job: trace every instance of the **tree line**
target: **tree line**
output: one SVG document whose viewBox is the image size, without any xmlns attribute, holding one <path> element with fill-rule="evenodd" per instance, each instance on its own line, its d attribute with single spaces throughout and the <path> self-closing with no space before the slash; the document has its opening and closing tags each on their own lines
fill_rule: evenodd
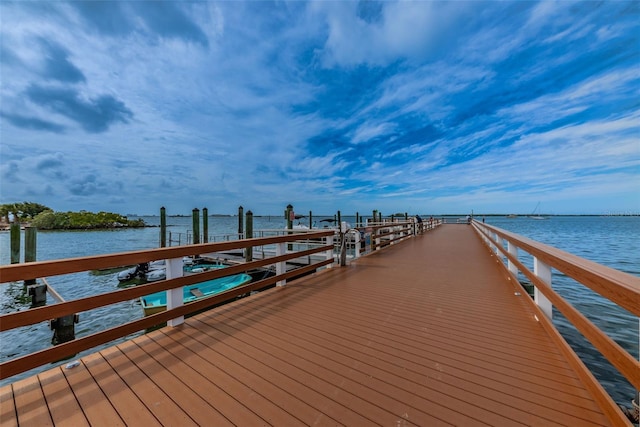
<svg viewBox="0 0 640 427">
<path fill-rule="evenodd" d="M 20 203 L 9 203 L 0 205 L 0 219 L 1 219 L 8 223 L 12 222 L 10 217 L 13 217 L 13 222 L 22 223 L 33 219 L 40 213 L 47 210 L 51 211 L 52 209 L 42 204 L 30 202 L 24 202 Z"/>
<path fill-rule="evenodd" d="M 96 213 L 86 211 L 72 212 L 55 212 L 50 208 L 40 204 L 29 202 L 17 203 L 0 205 L 0 217 L 8 223 L 11 222 L 22 223 L 29 222 L 31 226 L 43 230 L 66 229 L 98 229 L 132 227 L 143 227 L 146 225 L 142 219 L 128 220 L 127 217 L 116 213 L 105 212 L 103 211 Z"/>
</svg>

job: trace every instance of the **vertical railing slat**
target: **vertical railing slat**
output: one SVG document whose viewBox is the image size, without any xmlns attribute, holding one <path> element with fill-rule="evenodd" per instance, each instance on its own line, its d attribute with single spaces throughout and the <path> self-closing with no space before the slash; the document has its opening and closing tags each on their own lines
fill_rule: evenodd
<svg viewBox="0 0 640 427">
<path fill-rule="evenodd" d="M 171 279 L 183 276 L 183 262 L 181 258 L 166 259 L 166 278 Z M 183 305 L 183 287 L 179 287 L 177 288 L 166 290 L 167 296 L 167 311 Z M 184 315 L 167 321 L 167 326 L 177 326 L 184 323 Z"/>
</svg>

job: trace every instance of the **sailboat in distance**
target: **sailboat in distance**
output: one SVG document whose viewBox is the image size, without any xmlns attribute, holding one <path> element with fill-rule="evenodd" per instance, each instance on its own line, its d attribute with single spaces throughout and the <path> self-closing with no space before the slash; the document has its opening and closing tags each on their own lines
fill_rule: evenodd
<svg viewBox="0 0 640 427">
<path fill-rule="evenodd" d="M 543 220 L 548 219 L 548 217 L 542 216 L 539 212 L 539 210 L 540 202 L 538 202 L 535 209 L 529 217 L 529 218 L 539 220 Z"/>
</svg>

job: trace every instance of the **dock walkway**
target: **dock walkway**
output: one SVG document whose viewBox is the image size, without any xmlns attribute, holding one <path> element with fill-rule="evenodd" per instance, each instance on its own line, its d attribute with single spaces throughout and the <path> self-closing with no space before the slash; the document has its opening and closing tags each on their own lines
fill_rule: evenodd
<svg viewBox="0 0 640 427">
<path fill-rule="evenodd" d="M 80 359 L 80 365 L 70 370 L 62 366 L 0 389 L 1 426 L 17 425 L 160 425 L 257 426 L 338 425 L 359 426 L 516 425 L 573 426 L 608 425 L 607 419 L 525 301 L 529 296 L 507 278 L 469 225 L 444 225 L 433 231 L 355 261 L 348 267 L 330 269 L 192 317 L 179 327 L 161 329 Z"/>
</svg>

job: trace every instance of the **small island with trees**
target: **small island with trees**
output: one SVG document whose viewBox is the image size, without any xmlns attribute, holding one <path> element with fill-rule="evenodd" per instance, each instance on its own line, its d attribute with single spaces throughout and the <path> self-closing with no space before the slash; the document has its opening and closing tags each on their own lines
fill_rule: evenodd
<svg viewBox="0 0 640 427">
<path fill-rule="evenodd" d="M 130 220 L 125 216 L 116 213 L 102 212 L 95 213 L 82 210 L 78 212 L 56 212 L 46 206 L 30 202 L 0 204 L 0 229 L 7 229 L 13 224 L 17 223 L 26 226 L 36 227 L 41 230 L 80 230 L 125 228 L 146 227 L 145 222 L 141 219 Z"/>
</svg>

